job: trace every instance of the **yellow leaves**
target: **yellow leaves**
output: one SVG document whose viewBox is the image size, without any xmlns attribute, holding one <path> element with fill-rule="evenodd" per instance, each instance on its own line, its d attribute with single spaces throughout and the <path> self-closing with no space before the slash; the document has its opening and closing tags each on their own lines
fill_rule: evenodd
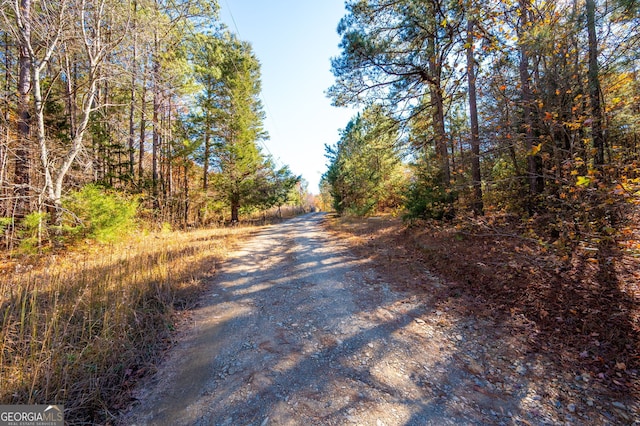
<svg viewBox="0 0 640 426">
<path fill-rule="evenodd" d="M 623 108 L 627 105 L 626 104 L 625 100 L 621 97 L 617 96 L 612 98 L 610 102 L 606 105 L 606 111 L 609 112 L 613 110 Z"/>
<path fill-rule="evenodd" d="M 446 27 L 448 22 L 446 16 L 441 23 L 442 28 L 443 27 Z"/>
<path fill-rule="evenodd" d="M 582 126 L 582 123 L 579 121 L 570 121 L 568 122 L 563 122 L 563 125 L 568 128 L 567 129 L 575 131 L 575 130 L 579 130 Z"/>
<path fill-rule="evenodd" d="M 577 178 L 576 185 L 579 186 L 587 186 L 591 184 L 591 178 L 587 176 L 578 176 Z"/>
<path fill-rule="evenodd" d="M 542 148 L 543 144 L 541 143 L 532 148 L 529 154 L 531 156 L 537 155 L 540 151 Z"/>
</svg>

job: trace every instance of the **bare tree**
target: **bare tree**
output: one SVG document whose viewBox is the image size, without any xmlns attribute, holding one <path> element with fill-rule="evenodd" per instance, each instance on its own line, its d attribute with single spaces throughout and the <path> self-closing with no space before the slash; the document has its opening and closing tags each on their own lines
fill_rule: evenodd
<svg viewBox="0 0 640 426">
<path fill-rule="evenodd" d="M 46 201 L 54 210 L 56 224 L 61 220 L 63 183 L 70 169 L 84 145 L 83 139 L 89 123 L 91 112 L 100 107 L 96 102 L 97 85 L 101 78 L 101 71 L 108 53 L 119 44 L 128 28 L 128 20 L 122 21 L 122 14 L 129 10 L 128 5 L 117 2 L 111 3 L 105 0 L 90 2 L 82 0 L 77 4 L 71 0 L 53 1 L 41 1 L 37 9 L 32 7 L 29 0 L 16 0 L 13 4 L 13 23 L 10 16 L 4 8 L 1 13 L 5 22 L 12 25 L 21 50 L 28 56 L 37 144 L 39 149 L 44 183 L 43 194 Z M 84 84 L 78 89 L 83 91 L 78 97 L 81 101 L 78 118 L 71 135 L 71 143 L 60 158 L 54 158 L 50 141 L 48 141 L 45 126 L 45 95 L 42 88 L 43 74 L 63 40 L 72 43 L 79 39 L 78 55 L 87 67 Z M 106 41 L 106 27 L 112 32 L 114 26 L 119 28 L 122 34 L 114 41 Z"/>
</svg>

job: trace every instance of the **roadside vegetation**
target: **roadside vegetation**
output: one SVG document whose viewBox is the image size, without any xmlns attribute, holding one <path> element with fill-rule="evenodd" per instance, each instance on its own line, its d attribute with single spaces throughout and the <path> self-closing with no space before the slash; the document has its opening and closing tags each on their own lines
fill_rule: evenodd
<svg viewBox="0 0 640 426">
<path fill-rule="evenodd" d="M 250 46 L 218 21 L 218 2 L 211 0 L 177 1 L 22 1 L 0 2 L 0 266 L 0 401 L 8 403 L 65 403 L 71 422 L 105 422 L 127 393 L 119 392 L 148 370 L 168 340 L 177 312 L 191 306 L 204 281 L 234 242 L 252 231 L 223 225 L 268 222 L 267 211 L 279 216 L 288 209 L 309 210 L 314 204 L 303 180 L 271 157 L 266 146 L 259 60 Z M 330 62 L 336 80 L 327 93 L 336 106 L 363 107 L 326 149 L 329 165 L 321 184 L 320 205 L 348 218 L 387 214 L 405 219 L 406 229 L 387 228 L 384 235 L 402 235 L 404 243 L 393 246 L 400 252 L 414 244 L 431 268 L 459 283 L 455 294 L 480 294 L 501 316 L 519 312 L 540 331 L 536 350 L 568 348 L 568 356 L 611 390 L 638 389 L 640 277 L 636 267 L 640 252 L 640 86 L 638 82 L 639 4 L 630 0 L 540 1 L 346 0 L 346 15 L 338 25 L 342 52 Z M 410 271 L 410 264 L 389 254 Z"/>
<path fill-rule="evenodd" d="M 34 212 L 24 218 L 15 247 L 3 251 L 0 266 L 0 400 L 7 404 L 32 404 L 56 401 L 65 405 L 65 421 L 71 424 L 107 423 L 131 401 L 129 391 L 140 378 L 154 371 L 154 366 L 173 340 L 175 327 L 194 305 L 219 265 L 238 243 L 259 230 L 259 226 L 304 212 L 303 206 L 289 203 L 265 210 L 245 211 L 238 226 L 226 226 L 224 222 L 210 228 L 176 229 L 168 222 L 157 224 L 149 220 L 137 199 L 122 193 L 87 184 L 82 190 L 70 194 L 63 202 L 64 213 L 59 225 L 50 225 L 45 214 Z"/>
<path fill-rule="evenodd" d="M 259 225 L 310 209 L 313 203 L 303 180 L 269 155 L 262 103 L 260 65 L 250 44 L 241 40 L 218 20 L 218 3 L 214 0 L 168 2 L 143 0 L 82 2 L 66 1 L 13 1 L 0 4 L 0 251 L 0 401 L 4 404 L 65 404 L 65 420 L 71 424 L 108 424 L 117 410 L 130 402 L 128 392 L 137 379 L 152 371 L 162 351 L 170 345 L 175 324 L 196 301 L 210 277 L 234 245 L 258 229 L 243 225 Z"/>
<path fill-rule="evenodd" d="M 323 176 L 321 201 L 343 217 L 336 225 L 345 236 L 356 237 L 364 255 L 399 273 L 426 269 L 413 266 L 421 262 L 451 282 L 450 295 L 465 296 L 468 310 L 524 319 L 533 332 L 531 351 L 552 351 L 563 367 L 587 370 L 591 381 L 617 394 L 640 396 L 640 277 L 637 272 L 640 255 L 640 183 L 638 147 L 640 86 L 637 79 L 638 3 L 626 1 L 603 2 L 592 0 L 569 2 L 523 1 L 475 2 L 371 0 L 346 2 L 347 12 L 337 29 L 342 39 L 340 54 L 331 60 L 335 81 L 328 93 L 336 105 L 362 106 L 365 110 L 351 120 L 335 144 L 327 145 L 328 170 Z M 405 222 L 380 220 L 381 215 L 405 218 Z"/>
<path fill-rule="evenodd" d="M 40 255 L 5 257 L 0 265 L 0 399 L 6 404 L 42 403 L 47 400 L 65 403 L 65 420 L 72 424 L 108 422 L 117 410 L 130 402 L 128 391 L 139 378 L 152 371 L 163 350 L 170 346 L 175 325 L 194 304 L 220 263 L 236 244 L 259 229 L 255 227 L 226 227 L 188 231 L 172 231 L 167 224 L 164 229 L 155 231 L 140 230 L 116 241 L 101 244 L 91 240 L 78 242 L 72 249 Z"/>
</svg>

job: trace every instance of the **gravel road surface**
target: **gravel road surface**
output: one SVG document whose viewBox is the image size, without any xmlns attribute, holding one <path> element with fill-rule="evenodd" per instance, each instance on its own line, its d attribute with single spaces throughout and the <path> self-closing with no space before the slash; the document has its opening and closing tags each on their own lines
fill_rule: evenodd
<svg viewBox="0 0 640 426">
<path fill-rule="evenodd" d="M 580 403 L 561 407 L 546 394 L 553 384 L 532 385 L 528 379 L 540 366 L 534 358 L 513 360 L 499 355 L 508 340 L 483 341 L 482 329 L 492 327 L 490 323 L 460 322 L 449 312 L 430 305 L 427 297 L 400 291 L 373 270 L 373 265 L 352 255 L 346 246 L 322 228 L 323 213 L 313 213 L 267 228 L 231 256 L 210 284 L 210 288 L 193 315 L 192 322 L 152 379 L 145 382 L 136 393 L 139 403 L 121 419 L 123 424 L 152 425 L 373 425 L 548 424 L 577 420 Z M 422 270 L 425 285 L 440 286 L 437 278 Z"/>
</svg>

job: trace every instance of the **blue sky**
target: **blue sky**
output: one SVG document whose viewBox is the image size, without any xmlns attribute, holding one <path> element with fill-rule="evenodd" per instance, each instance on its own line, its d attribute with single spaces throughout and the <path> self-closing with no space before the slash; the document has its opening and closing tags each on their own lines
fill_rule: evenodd
<svg viewBox="0 0 640 426">
<path fill-rule="evenodd" d="M 324 93 L 334 81 L 330 69 L 330 58 L 339 54 L 339 37 L 336 32 L 338 22 L 345 13 L 343 0 L 219 0 L 222 21 L 232 30 L 238 32 L 241 39 L 250 42 L 262 66 L 263 100 L 267 117 L 264 125 L 271 138 L 264 143 L 279 165 L 288 164 L 293 172 L 308 181 L 310 193 L 318 193 L 318 185 L 321 175 L 326 169 L 326 160 L 324 156 L 324 144 L 334 144 L 339 138 L 338 130 L 344 128 L 356 111 L 348 109 L 332 107 L 331 102 Z"/>
</svg>

